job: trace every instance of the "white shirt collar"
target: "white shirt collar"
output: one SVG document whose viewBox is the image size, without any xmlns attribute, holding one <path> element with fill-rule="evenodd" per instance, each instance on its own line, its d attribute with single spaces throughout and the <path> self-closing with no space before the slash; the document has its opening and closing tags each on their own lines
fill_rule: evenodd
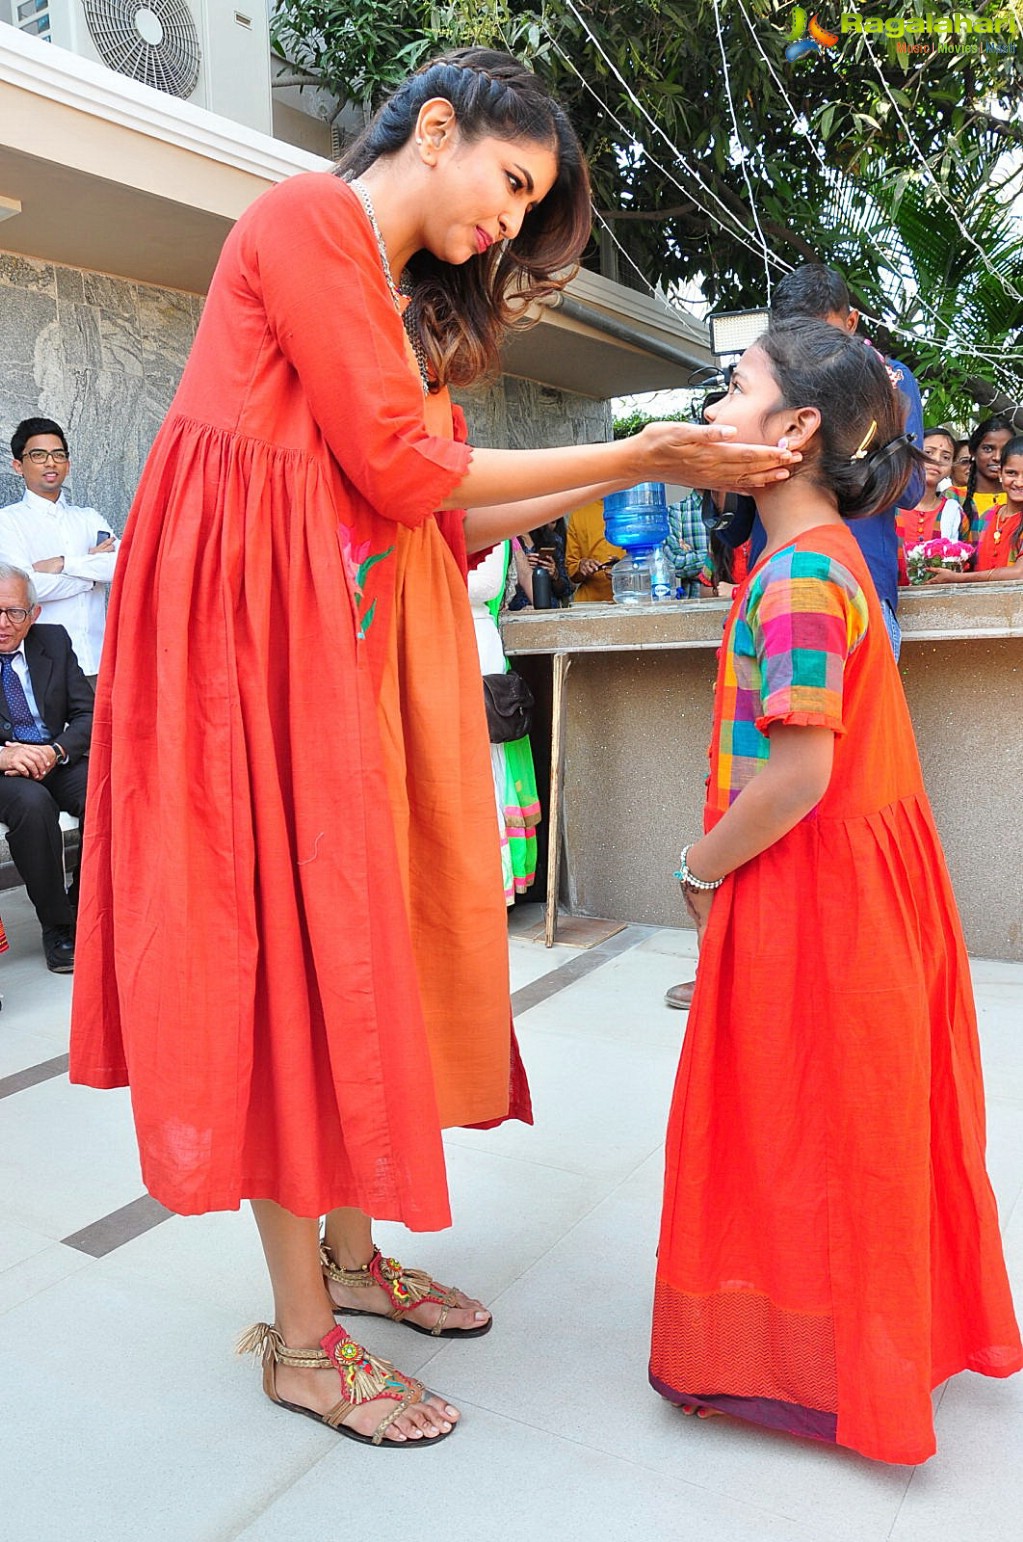
<svg viewBox="0 0 1023 1542">
<path fill-rule="evenodd" d="M 58 500 L 54 501 L 44 498 L 25 487 L 22 501 L 34 512 L 53 515 L 58 508 L 65 509 L 69 507 L 62 487 Z"/>
</svg>

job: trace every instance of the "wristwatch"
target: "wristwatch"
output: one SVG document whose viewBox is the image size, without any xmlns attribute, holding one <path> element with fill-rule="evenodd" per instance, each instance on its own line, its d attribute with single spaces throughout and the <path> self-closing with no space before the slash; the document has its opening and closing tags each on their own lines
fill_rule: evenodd
<svg viewBox="0 0 1023 1542">
<path fill-rule="evenodd" d="M 56 765 L 68 765 L 69 757 L 65 749 L 58 743 L 53 742 L 50 746 L 54 751 L 57 758 Z"/>
</svg>

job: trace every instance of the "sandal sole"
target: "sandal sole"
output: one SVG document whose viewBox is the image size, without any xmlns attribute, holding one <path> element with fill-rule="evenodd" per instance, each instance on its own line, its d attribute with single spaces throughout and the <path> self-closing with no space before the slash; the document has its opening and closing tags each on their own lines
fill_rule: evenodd
<svg viewBox="0 0 1023 1542">
<path fill-rule="evenodd" d="M 383 1321 L 393 1321 L 418 1333 L 436 1339 L 469 1339 L 481 1337 L 489 1333 L 493 1325 L 493 1318 L 480 1327 L 472 1329 L 445 1329 L 436 1334 L 430 1329 L 403 1318 L 392 1318 L 386 1314 L 376 1313 L 361 1309 L 332 1305 L 332 1310 L 335 1317 L 346 1316 L 368 1316 Z"/>
<path fill-rule="evenodd" d="M 436 1445 L 455 1433 L 456 1425 L 450 1430 L 431 1437 L 424 1436 L 420 1439 L 399 1441 L 384 1439 L 377 1443 L 369 1436 L 363 1434 L 344 1425 L 329 1425 L 323 1416 L 314 1410 L 297 1405 L 283 1399 L 274 1399 L 276 1406 L 306 1417 L 338 1434 L 356 1442 L 380 1449 L 388 1448 L 401 1450 L 421 1448 Z"/>
</svg>

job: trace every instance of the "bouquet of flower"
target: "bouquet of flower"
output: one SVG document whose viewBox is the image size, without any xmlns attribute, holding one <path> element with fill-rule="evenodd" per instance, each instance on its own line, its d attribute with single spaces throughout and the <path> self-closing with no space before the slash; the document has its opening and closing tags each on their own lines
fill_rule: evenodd
<svg viewBox="0 0 1023 1542">
<path fill-rule="evenodd" d="M 926 582 L 931 573 L 942 568 L 958 571 L 965 571 L 974 554 L 974 547 L 969 543 L 937 537 L 906 549 L 907 569 L 911 585 Z"/>
</svg>

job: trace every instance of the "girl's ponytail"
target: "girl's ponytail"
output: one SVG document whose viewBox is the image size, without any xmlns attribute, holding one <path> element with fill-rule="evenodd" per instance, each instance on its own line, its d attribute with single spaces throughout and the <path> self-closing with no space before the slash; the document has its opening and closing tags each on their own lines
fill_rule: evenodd
<svg viewBox="0 0 1023 1542">
<path fill-rule="evenodd" d="M 850 477 L 837 479 L 844 485 L 833 485 L 840 514 L 847 519 L 865 517 L 896 504 L 921 456 L 913 445 L 913 436 L 903 433 L 876 448 L 868 451 L 862 463 L 863 473 L 853 472 Z"/>
</svg>

